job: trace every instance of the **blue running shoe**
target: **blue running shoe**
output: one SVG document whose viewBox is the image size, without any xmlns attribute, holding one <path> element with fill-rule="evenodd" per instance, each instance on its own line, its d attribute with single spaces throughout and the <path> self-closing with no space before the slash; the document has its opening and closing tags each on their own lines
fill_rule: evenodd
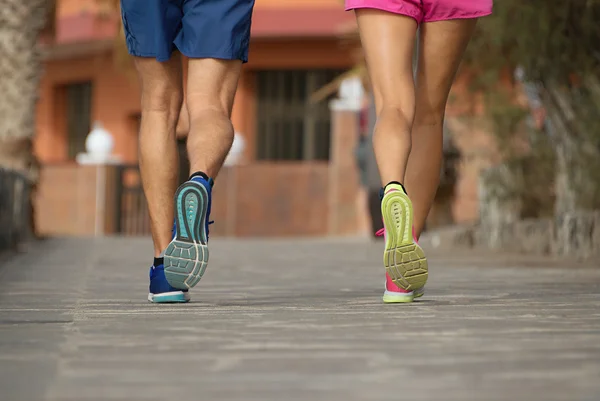
<svg viewBox="0 0 600 401">
<path fill-rule="evenodd" d="M 150 278 L 150 282 L 148 300 L 154 303 L 184 303 L 189 301 L 190 297 L 187 290 L 183 291 L 170 286 L 165 277 L 164 268 L 163 264 L 158 266 L 151 266 L 149 274 Z"/>
<path fill-rule="evenodd" d="M 170 285 L 177 289 L 186 290 L 195 286 L 200 280 L 204 273 L 207 266 L 209 255 L 208 250 L 209 218 L 211 210 L 211 204 L 212 180 L 207 180 L 201 177 L 195 177 L 180 186 L 175 195 L 175 231 L 173 239 L 166 249 L 164 257 L 166 279 Z"/>
</svg>

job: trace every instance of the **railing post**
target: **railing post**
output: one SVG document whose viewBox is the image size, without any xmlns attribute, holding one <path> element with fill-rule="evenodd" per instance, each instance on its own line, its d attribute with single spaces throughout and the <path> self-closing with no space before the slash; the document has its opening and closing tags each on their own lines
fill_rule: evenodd
<svg viewBox="0 0 600 401">
<path fill-rule="evenodd" d="M 122 206 L 123 192 L 123 174 L 125 167 L 122 165 L 117 166 L 116 176 L 115 191 L 115 197 L 114 201 L 115 207 L 114 216 L 115 220 L 114 222 L 115 232 L 118 234 L 122 234 L 122 212 L 123 204 Z"/>
<path fill-rule="evenodd" d="M 5 249 L 15 249 L 23 242 L 29 239 L 29 225 L 30 221 L 29 217 L 30 201 L 30 184 L 29 180 L 18 172 L 0 169 L 0 250 Z"/>
</svg>

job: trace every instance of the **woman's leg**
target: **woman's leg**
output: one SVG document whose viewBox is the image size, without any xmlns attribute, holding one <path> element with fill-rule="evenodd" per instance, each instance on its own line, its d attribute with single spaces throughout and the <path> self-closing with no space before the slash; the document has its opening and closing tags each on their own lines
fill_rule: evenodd
<svg viewBox="0 0 600 401">
<path fill-rule="evenodd" d="M 414 291 L 422 289 L 427 279 L 427 263 L 422 249 L 413 242 L 412 232 L 413 216 L 412 205 L 402 186 L 409 154 L 411 150 L 411 131 L 415 108 L 415 93 L 412 64 L 417 23 L 415 19 L 407 16 L 371 9 L 358 9 L 356 13 L 363 47 L 365 54 L 375 100 L 377 119 L 373 141 L 374 150 L 385 193 L 381 202 L 381 208 L 385 229 L 385 247 L 383 259 L 387 274 L 385 291 L 383 301 L 387 303 L 410 302 L 414 299 Z"/>
<path fill-rule="evenodd" d="M 392 181 L 404 183 L 405 171 L 411 147 L 411 128 L 414 116 L 415 98 L 412 62 L 417 23 L 414 18 L 374 9 L 357 9 L 356 14 L 362 42 L 374 94 L 377 113 L 377 120 L 373 140 L 374 150 L 383 186 Z"/>
<path fill-rule="evenodd" d="M 451 86 L 465 49 L 476 25 L 476 19 L 458 19 L 445 21 L 423 23 L 420 29 L 419 52 L 416 89 L 416 110 L 412 130 L 412 148 L 408 161 L 406 176 L 406 187 L 413 203 L 415 233 L 418 238 L 424 227 L 427 216 L 433 203 L 439 182 L 442 159 L 443 127 L 444 114 L 449 93 Z"/>
</svg>

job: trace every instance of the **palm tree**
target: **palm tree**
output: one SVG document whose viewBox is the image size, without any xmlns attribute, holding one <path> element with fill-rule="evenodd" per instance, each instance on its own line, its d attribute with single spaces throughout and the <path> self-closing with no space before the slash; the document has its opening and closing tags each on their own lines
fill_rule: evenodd
<svg viewBox="0 0 600 401">
<path fill-rule="evenodd" d="M 56 15 L 56 0 L 0 0 L 0 74 L 0 167 L 19 171 L 26 175 L 33 182 L 37 181 L 38 169 L 33 150 L 32 142 L 35 132 L 35 114 L 39 82 L 43 67 L 40 49 L 40 42 L 53 40 Z M 107 15 L 115 13 L 119 6 L 119 0 L 96 0 L 100 7 L 100 12 Z M 120 64 L 130 62 L 129 58 L 123 56 L 127 54 L 121 31 L 120 38 L 115 43 L 115 55 Z"/>
<path fill-rule="evenodd" d="M 21 171 L 34 181 L 37 179 L 37 166 L 32 151 L 32 141 L 35 131 L 35 107 L 38 94 L 38 86 L 42 68 L 42 62 L 38 45 L 40 37 L 46 30 L 53 30 L 55 0 L 3 0 L 0 5 L 0 70 L 0 167 Z"/>
<path fill-rule="evenodd" d="M 12 247 L 17 245 L 35 231 L 33 215 L 33 192 L 36 186 L 39 168 L 33 152 L 33 139 L 35 131 L 35 117 L 38 88 L 42 67 L 39 45 L 40 37 L 45 33 L 52 33 L 54 29 L 55 11 L 55 0 L 3 0 L 0 4 L 0 87 L 0 169 L 16 170 L 20 175 L 8 175 L 0 191 L 5 203 L 0 218 L 9 224 L 3 228 L 4 237 L 10 239 L 10 243 L 2 245 Z"/>
</svg>

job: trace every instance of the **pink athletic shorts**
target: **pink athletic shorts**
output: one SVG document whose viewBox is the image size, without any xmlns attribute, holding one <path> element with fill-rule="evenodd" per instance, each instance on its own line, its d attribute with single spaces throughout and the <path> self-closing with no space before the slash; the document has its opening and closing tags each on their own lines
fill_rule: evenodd
<svg viewBox="0 0 600 401">
<path fill-rule="evenodd" d="M 365 8 L 377 9 L 414 18 L 419 23 L 456 19 L 475 18 L 492 14 L 492 0 L 346 0 L 346 10 Z"/>
</svg>

